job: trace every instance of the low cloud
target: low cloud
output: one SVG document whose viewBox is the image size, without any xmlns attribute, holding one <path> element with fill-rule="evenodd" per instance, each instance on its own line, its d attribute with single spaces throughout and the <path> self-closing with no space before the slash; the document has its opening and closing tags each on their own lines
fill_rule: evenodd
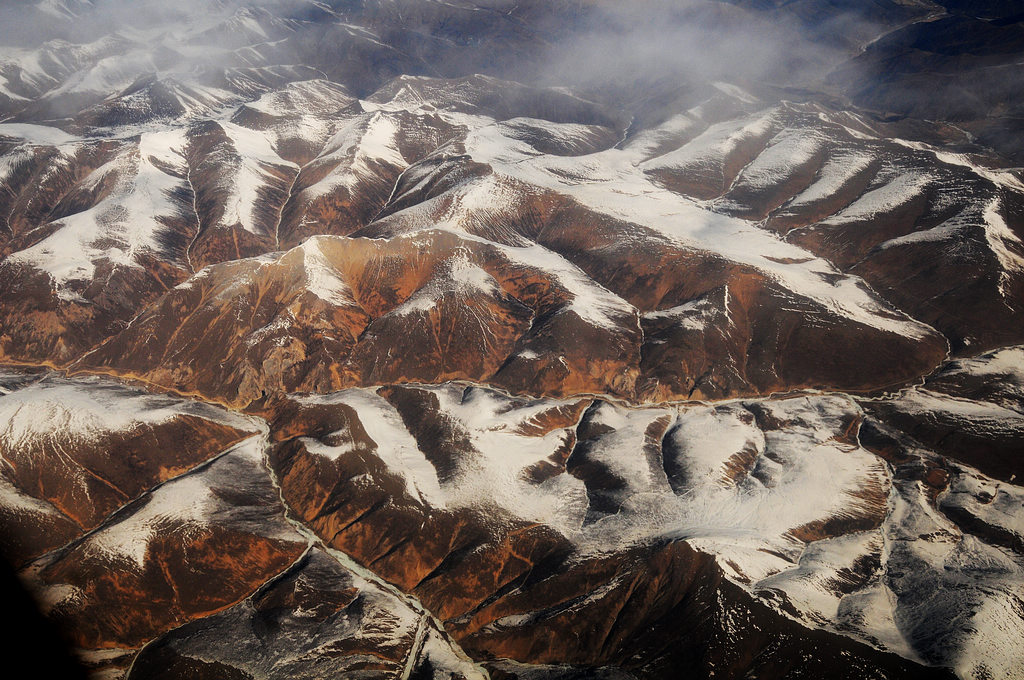
<svg viewBox="0 0 1024 680">
<path fill-rule="evenodd" d="M 0 8 L 0 45 L 36 46 L 55 38 L 85 44 L 123 28 L 152 29 L 194 26 L 230 16 L 243 7 L 265 9 L 280 17 L 334 21 L 330 9 L 391 28 L 406 28 L 395 32 L 406 45 L 425 50 L 414 55 L 428 68 L 443 63 L 446 72 L 484 68 L 504 77 L 586 90 L 642 92 L 645 88 L 692 84 L 721 80 L 745 86 L 751 83 L 804 88 L 822 82 L 826 74 L 849 57 L 855 37 L 876 32 L 863 17 L 836 12 L 810 30 L 785 9 L 753 10 L 722 0 L 478 0 L 474 2 L 425 0 L 328 0 L 321 2 L 303 0 L 6 0 Z M 207 45 L 193 44 L 181 52 L 202 67 L 233 64 L 224 34 L 210 34 Z M 539 37 L 537 51 L 528 39 L 523 42 L 530 49 L 503 51 L 503 30 L 518 41 L 520 28 Z M 171 41 L 152 40 L 154 58 L 178 47 Z M 307 42 L 297 41 L 296 63 L 316 57 L 303 51 Z M 409 38 L 433 32 L 442 37 L 435 42 Z M 446 13 L 459 18 L 452 24 L 447 21 Z M 313 44 L 321 34 L 311 30 Z M 834 36 L 855 36 L 847 42 Z M 459 49 L 444 47 L 458 42 Z M 489 20 L 478 22 L 474 14 Z M 487 59 L 494 52 L 501 58 Z"/>
<path fill-rule="evenodd" d="M 798 87 L 821 81 L 828 72 L 850 56 L 851 46 L 833 41 L 811 39 L 797 21 L 781 22 L 782 14 L 749 11 L 727 3 L 710 0 L 641 0 L 627 3 L 602 3 L 592 10 L 568 38 L 554 45 L 547 57 L 548 68 L 541 78 L 551 83 L 573 83 L 585 87 L 666 81 L 701 82 L 720 80 Z M 819 35 L 851 35 L 871 33 L 862 18 L 839 14 L 829 20 L 831 25 L 819 27 Z"/>
</svg>

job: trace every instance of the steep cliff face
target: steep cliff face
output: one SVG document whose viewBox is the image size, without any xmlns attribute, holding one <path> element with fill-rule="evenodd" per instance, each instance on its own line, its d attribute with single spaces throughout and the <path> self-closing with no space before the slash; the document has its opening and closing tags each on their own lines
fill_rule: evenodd
<svg viewBox="0 0 1024 680">
<path fill-rule="evenodd" d="M 1021 452 L 1024 444 L 1024 177 L 1016 164 L 1013 64 L 1020 60 L 1020 9 L 1011 2 L 981 10 L 957 1 L 608 3 L 603 0 L 143 2 L 48 0 L 0 8 L 0 364 L 0 542 L 0 546 L 95 678 L 614 678 L 785 678 L 1024 677 L 1024 532 Z M 953 106 L 952 91 L 981 94 Z"/>
</svg>

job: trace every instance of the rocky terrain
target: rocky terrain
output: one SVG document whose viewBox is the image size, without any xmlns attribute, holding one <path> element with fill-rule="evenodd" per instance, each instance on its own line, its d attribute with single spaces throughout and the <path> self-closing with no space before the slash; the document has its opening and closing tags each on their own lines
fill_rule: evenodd
<svg viewBox="0 0 1024 680">
<path fill-rule="evenodd" d="M 369 0 L 357 3 L 287 0 L 123 7 L 119 0 L 46 0 L 1 11 L 0 88 L 0 547 L 56 632 L 93 678 L 671 678 L 1024 678 L 1024 235 L 1024 177 L 1018 167 L 1012 77 L 986 84 L 1019 60 L 1020 9 L 1009 1 L 985 13 L 955 2 L 654 2 L 642 13 L 604 2 Z M 668 58 L 701 25 L 724 45 L 774 57 L 763 68 L 694 47 Z M 624 44 L 617 69 L 599 58 L 610 30 Z M 934 81 L 977 95 L 958 109 Z"/>
</svg>

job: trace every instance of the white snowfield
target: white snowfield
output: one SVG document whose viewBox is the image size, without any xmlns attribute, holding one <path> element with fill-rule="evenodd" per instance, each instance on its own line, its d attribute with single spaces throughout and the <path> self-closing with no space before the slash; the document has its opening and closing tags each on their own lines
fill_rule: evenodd
<svg viewBox="0 0 1024 680">
<path fill-rule="evenodd" d="M 192 415 L 243 430 L 252 430 L 252 424 L 249 419 L 215 407 L 124 387 L 102 378 L 77 378 L 72 380 L 49 376 L 0 397 L 0 434 L 5 444 L 13 449 L 29 449 L 40 441 L 57 438 L 72 442 L 76 440 L 89 441 L 115 433 L 130 431 L 141 425 L 156 425 L 184 415 Z"/>
<path fill-rule="evenodd" d="M 171 173 L 173 168 L 185 172 L 183 152 L 187 142 L 183 129 L 144 133 L 135 145 L 128 146 L 111 161 L 95 170 L 79 183 L 80 190 L 87 190 L 113 180 L 114 187 L 105 198 L 88 210 L 54 221 L 54 233 L 29 248 L 10 255 L 9 261 L 30 264 L 50 274 L 59 297 L 74 299 L 75 295 L 64 286 L 71 281 L 89 281 L 94 276 L 97 263 L 102 260 L 124 267 L 139 267 L 138 256 L 147 254 L 171 260 L 177 259 L 176 254 L 167 252 L 160 242 L 161 233 L 168 229 L 167 221 L 185 217 L 185 203 L 172 197 L 175 190 L 183 189 L 183 181 Z"/>
</svg>

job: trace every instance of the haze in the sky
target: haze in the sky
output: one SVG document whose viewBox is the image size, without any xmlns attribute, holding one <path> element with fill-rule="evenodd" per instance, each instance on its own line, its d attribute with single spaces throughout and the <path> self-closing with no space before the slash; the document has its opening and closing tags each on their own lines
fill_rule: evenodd
<svg viewBox="0 0 1024 680">
<path fill-rule="evenodd" d="M 668 79 L 693 82 L 712 80 L 767 82 L 783 86 L 806 85 L 820 80 L 850 52 L 845 46 L 809 40 L 796 25 L 782 23 L 727 3 L 703 0 L 642 0 L 638 2 L 606 3 L 567 39 L 553 47 L 550 58 L 551 69 L 547 76 L 551 82 L 575 81 L 593 86 L 610 83 L 626 83 L 632 80 L 656 82 Z M 831 20 L 832 27 L 820 27 L 822 33 L 863 33 L 863 19 L 841 15 Z"/>
<path fill-rule="evenodd" d="M 528 17 L 532 30 L 540 30 L 548 49 L 525 57 L 523 63 L 500 62 L 497 75 L 554 84 L 589 87 L 624 86 L 667 81 L 694 82 L 719 80 L 761 82 L 786 86 L 814 84 L 848 54 L 848 47 L 808 40 L 798 26 L 788 25 L 726 2 L 714 0 L 655 0 L 579 2 L 554 0 L 538 12 L 551 15 L 544 21 L 536 21 L 537 9 Z M 388 30 L 419 31 L 417 10 L 430 5 L 433 11 L 467 12 L 433 0 L 406 0 L 374 8 L 375 3 L 344 0 L 316 3 L 304 0 L 45 0 L 7 0 L 0 9 L 0 45 L 34 47 L 50 39 L 63 39 L 75 44 L 88 43 L 123 29 L 174 30 L 184 22 L 195 26 L 227 17 L 243 7 L 268 10 L 276 16 L 298 22 L 340 20 L 322 9 L 328 6 L 340 14 L 378 13 L 389 18 Z M 523 7 L 511 0 L 492 0 L 462 3 L 511 18 L 513 26 Z M 820 27 L 823 34 L 863 34 L 863 20 L 841 15 L 830 20 L 833 27 Z M 215 65 L 214 50 L 202 54 L 206 67 Z M 218 44 L 193 44 L 189 48 L 217 48 Z M 154 49 L 167 47 L 154 40 Z M 477 47 L 486 52 L 485 41 Z"/>
</svg>

